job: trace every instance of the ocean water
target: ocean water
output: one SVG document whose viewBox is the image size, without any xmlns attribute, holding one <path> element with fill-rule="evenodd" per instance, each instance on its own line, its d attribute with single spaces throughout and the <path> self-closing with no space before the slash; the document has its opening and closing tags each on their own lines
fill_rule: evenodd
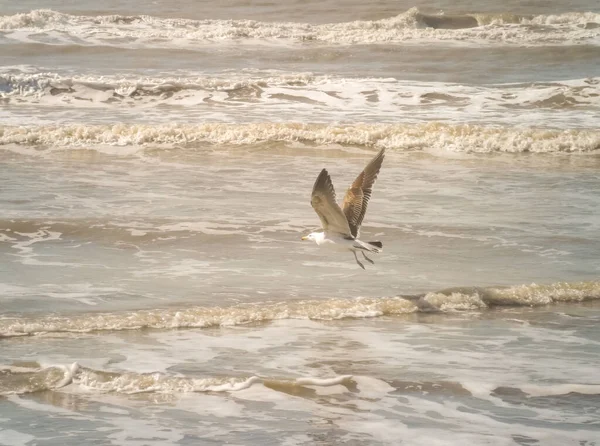
<svg viewBox="0 0 600 446">
<path fill-rule="evenodd" d="M 260 2 L 32 0 L 0 1 L 0 445 L 8 445 L 512 445 L 600 445 L 600 4 L 596 1 L 372 1 L 341 0 Z M 310 191 L 320 169 L 327 167 L 339 196 L 380 148 L 387 152 L 362 228 L 362 240 L 382 240 L 385 249 L 362 271 L 350 253 L 330 253 L 300 239 L 320 224 L 310 204 Z"/>
</svg>

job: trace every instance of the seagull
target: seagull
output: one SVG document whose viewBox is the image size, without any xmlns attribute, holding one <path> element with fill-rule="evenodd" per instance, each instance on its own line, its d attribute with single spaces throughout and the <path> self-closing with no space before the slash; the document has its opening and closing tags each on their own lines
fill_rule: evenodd
<svg viewBox="0 0 600 446">
<path fill-rule="evenodd" d="M 365 260 L 374 265 L 373 260 L 366 256 L 365 252 L 378 253 L 382 251 L 382 245 L 381 241 L 365 242 L 358 239 L 360 229 L 371 195 L 373 185 L 381 168 L 386 149 L 382 149 L 367 165 L 354 181 L 346 193 L 341 207 L 337 204 L 335 191 L 329 174 L 325 168 L 321 171 L 314 184 L 311 197 L 311 205 L 321 220 L 323 232 L 313 232 L 301 238 L 304 240 L 313 240 L 317 245 L 338 251 L 350 250 L 354 255 L 356 262 L 361 268 L 366 269 L 357 256 L 357 251 L 361 252 Z"/>
</svg>

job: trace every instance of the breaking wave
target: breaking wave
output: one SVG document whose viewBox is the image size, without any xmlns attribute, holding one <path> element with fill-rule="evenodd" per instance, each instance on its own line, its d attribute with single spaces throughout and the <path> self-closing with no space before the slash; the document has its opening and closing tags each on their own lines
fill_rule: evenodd
<svg viewBox="0 0 600 446">
<path fill-rule="evenodd" d="M 116 102 L 120 99 L 129 98 L 141 99 L 150 97 L 169 98 L 178 93 L 190 94 L 200 91 L 239 91 L 244 89 L 253 90 L 267 87 L 282 86 L 303 86 L 326 82 L 329 78 L 325 76 L 315 76 L 309 73 L 287 74 L 277 74 L 262 76 L 244 76 L 228 73 L 228 77 L 163 77 L 159 78 L 124 76 L 62 76 L 57 73 L 23 73 L 18 70 L 8 70 L 13 72 L 0 73 L 0 99 L 19 98 L 22 102 L 25 98 L 39 99 L 45 96 L 57 97 L 63 101 L 68 98 L 75 100 L 99 103 L 107 103 Z"/>
<path fill-rule="evenodd" d="M 322 24 L 286 22 L 263 22 L 252 20 L 199 20 L 158 18 L 145 15 L 131 16 L 114 15 L 108 16 L 76 16 L 49 10 L 34 10 L 30 12 L 0 17 L 0 32 L 10 39 L 36 43 L 83 45 L 110 45 L 127 47 L 150 46 L 166 47 L 173 46 L 192 47 L 200 43 L 230 41 L 258 42 L 263 41 L 311 42 L 330 44 L 358 44 L 420 42 L 452 42 L 542 45 L 598 43 L 600 35 L 600 15 L 592 12 L 529 16 L 501 13 L 497 14 L 435 15 L 422 14 L 416 7 L 396 16 L 380 20 Z"/>
<path fill-rule="evenodd" d="M 284 380 L 280 379 L 262 378 L 255 376 L 237 378 L 219 377 L 197 378 L 177 376 L 157 372 L 153 373 L 122 372 L 98 370 L 81 366 L 77 362 L 70 365 L 53 365 L 45 367 L 35 363 L 31 363 L 24 366 L 0 366 L 0 396 L 5 395 L 31 393 L 47 390 L 56 390 L 71 384 L 86 390 L 107 393 L 135 394 L 140 393 L 164 393 L 169 394 L 195 392 L 229 392 L 242 390 L 258 383 L 274 388 L 306 386 L 320 386 L 324 387 L 347 383 L 352 376 L 340 376 L 322 379 L 309 377 Z"/>
<path fill-rule="evenodd" d="M 454 288 L 417 296 L 406 296 L 379 298 L 308 300 L 240 305 L 228 307 L 197 307 L 174 309 L 141 310 L 121 313 L 101 313 L 69 316 L 48 316 L 36 318 L 0 318 L 0 338 L 63 332 L 74 333 L 115 330 L 202 328 L 208 327 L 231 326 L 254 323 L 267 323 L 271 321 L 286 319 L 334 320 L 349 318 L 367 318 L 408 314 L 417 312 L 479 310 L 497 306 L 537 306 L 560 302 L 577 302 L 600 299 L 600 282 L 560 282 L 547 285 L 532 284 L 509 287 L 476 287 Z"/>
<path fill-rule="evenodd" d="M 588 153 L 600 150 L 600 131 L 581 129 L 564 130 L 527 128 L 512 128 L 470 125 L 454 125 L 435 122 L 420 124 L 368 124 L 340 125 L 285 123 L 228 124 L 224 123 L 186 124 L 160 124 L 154 125 L 132 124 L 98 125 L 47 125 L 31 127 L 19 126 L 0 126 L 0 145 L 12 150 L 16 146 L 31 146 L 38 149 L 59 150 L 70 148 L 99 149 L 103 146 L 197 147 L 208 144 L 239 146 L 272 142 L 301 143 L 312 145 L 335 144 L 388 149 L 398 151 L 462 152 L 473 153 L 507 152 L 512 153 L 576 153 Z M 34 152 L 43 154 L 44 150 Z M 131 154 L 130 150 L 122 153 Z"/>
<path fill-rule="evenodd" d="M 204 115 L 222 105 L 221 113 L 234 113 L 241 108 L 243 115 L 262 116 L 273 109 L 283 116 L 296 116 L 302 106 L 311 105 L 305 112 L 338 120 L 348 117 L 367 119 L 371 116 L 379 122 L 393 115 L 415 117 L 475 121 L 485 119 L 500 121 L 501 116 L 508 115 L 504 122 L 520 122 L 511 111 L 536 112 L 529 121 L 547 122 L 552 111 L 561 111 L 561 120 L 572 122 L 571 126 L 582 127 L 585 123 L 581 111 L 595 109 L 600 106 L 600 78 L 579 79 L 551 82 L 467 86 L 458 84 L 433 82 L 427 83 L 384 78 L 348 78 L 300 73 L 285 73 L 273 71 L 249 71 L 238 73 L 227 72 L 219 76 L 210 77 L 193 75 L 175 77 L 101 76 L 88 75 L 62 76 L 57 73 L 24 71 L 16 69 L 7 69 L 0 73 L 0 103 L 18 105 L 36 105 L 58 107 L 114 107 L 140 110 L 162 106 L 186 107 L 188 113 L 198 111 L 198 107 L 205 107 Z"/>
<path fill-rule="evenodd" d="M 468 383 L 445 381 L 438 382 L 408 381 L 396 380 L 388 382 L 366 376 L 341 375 L 328 378 L 305 377 L 297 378 L 282 378 L 253 376 L 231 377 L 195 377 L 158 372 L 148 373 L 141 373 L 133 371 L 117 371 L 99 370 L 83 366 L 76 362 L 69 365 L 52 365 L 44 367 L 37 363 L 30 363 L 22 365 L 0 366 L 0 396 L 15 395 L 47 391 L 54 391 L 69 386 L 89 392 L 124 394 L 128 395 L 146 393 L 173 395 L 194 392 L 234 392 L 243 390 L 255 385 L 261 385 L 268 390 L 296 395 L 301 394 L 306 387 L 319 387 L 342 386 L 341 390 L 360 394 L 362 384 L 377 385 L 386 392 L 393 391 L 409 394 L 413 393 L 471 395 L 486 398 L 489 394 L 501 398 L 519 395 L 534 397 L 560 396 L 574 393 L 582 395 L 600 395 L 600 385 L 572 383 L 548 385 L 544 386 L 525 383 L 515 387 L 498 386 L 491 383 L 483 392 L 480 384 L 474 387 Z M 310 395 L 310 390 L 305 394 Z"/>
</svg>

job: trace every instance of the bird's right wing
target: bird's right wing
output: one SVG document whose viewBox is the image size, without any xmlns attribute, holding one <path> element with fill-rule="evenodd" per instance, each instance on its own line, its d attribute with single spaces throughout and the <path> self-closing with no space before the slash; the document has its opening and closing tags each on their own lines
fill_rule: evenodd
<svg viewBox="0 0 600 446">
<path fill-rule="evenodd" d="M 313 187 L 311 199 L 311 204 L 321 221 L 324 231 L 329 232 L 335 232 L 347 236 L 351 236 L 347 218 L 336 201 L 335 191 L 329 175 L 325 168 L 320 173 Z"/>
</svg>

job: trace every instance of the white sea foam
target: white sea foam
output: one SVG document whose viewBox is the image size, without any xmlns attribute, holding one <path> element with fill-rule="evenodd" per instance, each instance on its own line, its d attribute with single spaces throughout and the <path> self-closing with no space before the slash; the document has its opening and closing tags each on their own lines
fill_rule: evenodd
<svg viewBox="0 0 600 446">
<path fill-rule="evenodd" d="M 423 300 L 442 311 L 451 311 L 476 310 L 483 309 L 487 307 L 485 303 L 477 293 L 470 294 L 456 293 L 445 294 L 441 293 L 428 293 L 423 299 Z"/>
<path fill-rule="evenodd" d="M 55 384 L 55 388 L 60 388 L 65 386 L 72 382 L 74 374 L 78 371 L 80 365 L 76 362 L 70 365 L 61 365 L 58 367 L 64 371 L 64 376 L 62 380 Z"/>
<path fill-rule="evenodd" d="M 0 367 L 0 396 L 7 395 L 29 393 L 47 390 L 56 390 L 72 384 L 83 390 L 95 392 L 131 394 L 144 393 L 162 393 L 171 394 L 197 392 L 235 392 L 243 390 L 260 383 L 264 383 L 273 388 L 290 388 L 302 386 L 331 387 L 350 382 L 352 377 L 347 375 L 328 378 L 304 377 L 291 379 L 263 378 L 255 376 L 237 378 L 223 377 L 210 377 L 200 378 L 181 376 L 158 372 L 140 373 L 133 371 L 115 371 L 99 370 L 81 366 L 77 362 L 70 365 L 57 365 L 45 367 L 35 367 L 35 363 L 28 367 Z"/>
<path fill-rule="evenodd" d="M 0 396 L 5 395 L 28 393 L 52 389 L 57 389 L 66 386 L 72 381 L 74 374 L 78 369 L 78 364 L 74 363 L 70 365 L 54 365 L 33 367 L 29 366 L 0 366 Z"/>
<path fill-rule="evenodd" d="M 405 314 L 417 311 L 417 307 L 409 301 L 398 297 L 381 299 L 364 298 L 356 299 L 332 299 L 321 301 L 303 301 L 270 303 L 229 307 L 201 307 L 182 309 L 136 311 L 127 313 L 109 313 L 70 317 L 51 317 L 29 320 L 10 318 L 0 319 L 0 336 L 19 336 L 23 334 L 35 334 L 53 332 L 73 332 L 78 333 L 102 330 L 133 330 L 143 328 L 172 329 L 177 328 L 199 328 L 217 326 L 227 326 L 286 319 L 335 320 L 349 318 L 375 317 L 385 315 Z"/>
<path fill-rule="evenodd" d="M 141 373 L 133 371 L 116 371 L 100 370 L 81 366 L 76 362 L 69 365 L 50 365 L 46 367 L 3 366 L 0 371 L 0 395 L 18 394 L 57 389 L 73 384 L 87 391 L 130 394 L 143 393 L 164 393 L 171 394 L 195 392 L 237 392 L 263 382 L 270 389 L 287 391 L 300 386 L 329 387 L 355 385 L 363 397 L 372 398 L 380 398 L 396 390 L 412 392 L 419 388 L 418 393 L 454 390 L 459 393 L 464 389 L 478 398 L 488 399 L 490 394 L 497 391 L 498 386 L 491 383 L 446 383 L 398 382 L 395 387 L 384 381 L 366 376 L 342 375 L 328 378 L 306 377 L 287 379 L 252 376 L 235 378 L 223 377 L 214 377 L 198 378 L 174 375 L 162 372 Z M 566 395 L 570 393 L 593 395 L 600 394 L 600 385 L 590 384 L 558 384 L 545 386 L 525 383 L 516 387 L 531 397 Z"/>
<path fill-rule="evenodd" d="M 339 385 L 353 377 L 349 375 L 341 376 L 333 378 L 324 379 L 310 378 L 299 378 L 295 380 L 295 383 L 299 385 L 306 385 L 321 386 L 325 387 Z"/>
<path fill-rule="evenodd" d="M 558 384 L 542 386 L 543 385 L 527 384 L 518 387 L 527 394 L 532 397 L 557 396 L 573 393 L 585 395 L 600 395 L 600 384 Z"/>
<path fill-rule="evenodd" d="M 32 67 L 5 67 L 0 72 L 0 97 L 7 98 L 12 96 L 27 97 L 39 97 L 45 94 L 56 95 L 60 93 L 72 91 L 80 95 L 84 87 L 94 90 L 110 92 L 110 96 L 132 97 L 147 95 L 158 96 L 189 89 L 188 93 L 198 90 L 217 91 L 233 91 L 245 88 L 258 88 L 268 86 L 300 86 L 326 83 L 331 78 L 327 76 L 317 76 L 311 73 L 286 73 L 275 71 L 254 72 L 243 69 L 240 73 L 228 72 L 221 76 L 209 77 L 191 73 L 179 76 L 143 77 L 129 74 L 117 75 L 76 75 L 68 76 L 53 72 L 44 72 Z M 86 101 L 102 98 L 89 96 L 81 98 Z"/>
<path fill-rule="evenodd" d="M 0 30 L 6 38 L 24 41 L 29 41 L 32 35 L 45 31 L 45 39 L 52 44 L 112 45 L 129 47 L 146 46 L 156 46 L 160 47 L 181 46 L 191 47 L 200 43 L 230 41 L 284 41 L 302 43 L 355 44 L 447 41 L 476 44 L 493 43 L 526 45 L 598 43 L 600 32 L 596 24 L 600 23 L 600 15 L 593 13 L 571 13 L 547 16 L 543 15 L 526 17 L 508 14 L 450 16 L 421 14 L 415 7 L 403 13 L 389 18 L 372 21 L 358 21 L 317 25 L 306 23 L 282 22 L 262 22 L 251 20 L 205 20 L 167 19 L 142 15 L 138 16 L 76 16 L 49 10 L 34 10 L 30 12 L 0 17 Z M 36 35 L 36 42 L 42 38 Z"/>
<path fill-rule="evenodd" d="M 581 302 L 587 300 L 600 299 L 600 282 L 582 282 L 576 283 L 559 282 L 551 284 L 537 284 L 521 285 L 509 287 L 499 287 L 451 289 L 433 293 L 428 293 L 419 300 L 418 305 L 424 308 L 430 306 L 434 309 L 445 311 L 481 310 L 493 306 L 537 306 L 565 302 Z"/>
<path fill-rule="evenodd" d="M 66 76 L 51 72 L 33 72 L 11 69 L 0 71 L 0 100 L 16 107 L 29 106 L 89 110 L 107 108 L 128 116 L 138 114 L 152 121 L 172 120 L 178 116 L 201 115 L 203 120 L 232 120 L 236 117 L 243 117 L 245 122 L 264 119 L 265 114 L 277 114 L 277 121 L 288 119 L 298 120 L 301 115 L 312 121 L 330 122 L 336 120 L 370 122 L 388 122 L 393 115 L 394 121 L 443 120 L 453 122 L 494 122 L 500 124 L 521 124 L 522 120 L 516 110 L 527 111 L 529 125 L 556 125 L 578 128 L 595 125 L 595 111 L 600 105 L 600 78 L 593 78 L 521 84 L 478 85 L 468 86 L 450 83 L 406 81 L 390 78 L 350 78 L 315 75 L 311 73 L 285 73 L 274 71 L 244 71 L 237 73 L 228 72 L 212 77 L 190 73 L 177 77 L 167 75 L 154 77 L 75 75 Z M 168 114 L 164 108 L 157 112 L 157 106 L 169 106 Z"/>
<path fill-rule="evenodd" d="M 143 328 L 168 329 L 232 326 L 253 323 L 263 323 L 276 320 L 289 319 L 334 320 L 349 318 L 367 318 L 408 314 L 420 311 L 444 311 L 481 310 L 493 305 L 532 306 L 546 305 L 556 302 L 577 302 L 600 299 L 600 282 L 560 282 L 546 285 L 533 284 L 502 288 L 498 287 L 453 289 L 426 294 L 419 298 L 406 298 L 398 297 L 288 301 L 226 307 L 199 307 L 176 309 L 141 310 L 132 312 L 88 314 L 68 317 L 10 318 L 0 319 L 0 337 L 7 337 L 42 334 L 52 332 L 67 332 L 80 333 L 109 330 L 135 330 Z"/>
<path fill-rule="evenodd" d="M 576 283 L 558 282 L 551 284 L 538 284 L 522 285 L 504 288 L 489 288 L 482 292 L 482 297 L 485 302 L 490 305 L 512 305 L 516 304 L 533 306 L 542 305 L 555 302 L 581 302 L 588 299 L 596 299 L 600 298 L 600 282 L 582 282 Z"/>
<path fill-rule="evenodd" d="M 526 128 L 510 128 L 469 125 L 453 125 L 433 122 L 424 124 L 409 125 L 401 124 L 360 124 L 339 126 L 335 125 L 289 123 L 227 124 L 210 123 L 194 125 L 176 124 L 145 125 L 141 124 L 91 125 L 54 125 L 31 127 L 0 126 L 0 145 L 12 151 L 15 146 L 39 146 L 50 149 L 77 148 L 93 149 L 109 146 L 150 146 L 154 147 L 197 146 L 205 144 L 234 145 L 238 146 L 270 142 L 355 145 L 401 151 L 412 151 L 486 153 L 500 152 L 519 153 L 529 152 L 533 153 L 592 152 L 600 149 L 600 130 L 561 130 Z M 44 155 L 45 151 L 29 152 L 29 154 Z M 124 154 L 129 155 L 132 150 L 125 150 Z"/>
<path fill-rule="evenodd" d="M 151 392 L 164 393 L 209 392 L 216 392 L 237 391 L 247 388 L 260 381 L 259 377 L 240 378 L 190 378 L 170 376 L 160 373 L 148 373 L 122 372 L 124 373 L 101 371 L 86 368 L 82 368 L 73 378 L 73 383 L 85 389 L 103 392 L 112 392 L 130 394 Z"/>
</svg>

